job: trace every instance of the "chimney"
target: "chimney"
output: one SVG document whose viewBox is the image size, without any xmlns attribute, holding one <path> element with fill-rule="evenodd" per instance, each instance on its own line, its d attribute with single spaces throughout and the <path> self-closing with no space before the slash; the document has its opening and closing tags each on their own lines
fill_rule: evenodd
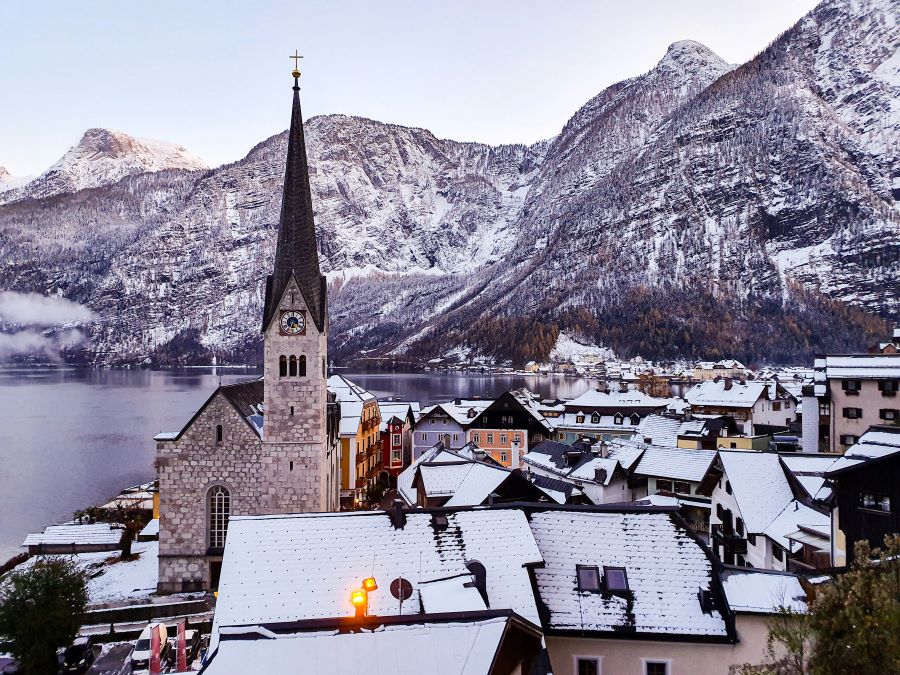
<svg viewBox="0 0 900 675">
<path fill-rule="evenodd" d="M 404 510 L 404 502 L 400 499 L 394 499 L 391 509 L 389 513 L 390 520 L 395 529 L 403 529 L 406 523 L 406 516 Z"/>
<path fill-rule="evenodd" d="M 725 391 L 730 391 L 733 385 L 733 381 L 731 377 L 725 377 L 724 380 L 724 387 Z"/>
<path fill-rule="evenodd" d="M 458 398 L 454 400 L 454 404 L 457 405 L 461 405 L 462 403 L 462 399 L 460 398 Z"/>
</svg>

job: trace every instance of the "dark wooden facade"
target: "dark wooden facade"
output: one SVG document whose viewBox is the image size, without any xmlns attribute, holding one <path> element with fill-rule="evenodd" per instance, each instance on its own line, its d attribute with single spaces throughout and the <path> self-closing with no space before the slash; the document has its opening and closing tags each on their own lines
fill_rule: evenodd
<svg viewBox="0 0 900 675">
<path fill-rule="evenodd" d="M 512 393 L 506 392 L 496 399 L 492 404 L 482 411 L 469 427 L 471 429 L 495 429 L 526 430 L 529 448 L 551 437 L 551 430 L 548 424 L 540 422 Z"/>
</svg>

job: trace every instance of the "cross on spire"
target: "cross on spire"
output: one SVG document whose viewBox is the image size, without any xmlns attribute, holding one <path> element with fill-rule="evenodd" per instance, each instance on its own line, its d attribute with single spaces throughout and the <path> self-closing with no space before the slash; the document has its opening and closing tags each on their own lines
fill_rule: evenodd
<svg viewBox="0 0 900 675">
<path fill-rule="evenodd" d="M 295 54 L 288 57 L 295 61 L 293 73 L 295 79 L 299 77 L 300 74 L 299 69 L 299 60 L 303 58 L 303 56 L 298 54 L 298 50 L 295 49 Z"/>
</svg>

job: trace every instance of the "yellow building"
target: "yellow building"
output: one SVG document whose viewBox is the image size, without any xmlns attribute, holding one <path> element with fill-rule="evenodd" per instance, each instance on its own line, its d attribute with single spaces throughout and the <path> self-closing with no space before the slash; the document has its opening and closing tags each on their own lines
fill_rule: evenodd
<svg viewBox="0 0 900 675">
<path fill-rule="evenodd" d="M 328 379 L 328 388 L 335 393 L 340 404 L 341 416 L 339 428 L 339 436 L 341 449 L 340 466 L 340 497 L 342 510 L 364 507 L 368 483 L 374 479 L 375 468 L 378 463 L 381 444 L 379 435 L 380 415 L 376 397 L 371 393 L 340 375 L 334 375 Z"/>
</svg>

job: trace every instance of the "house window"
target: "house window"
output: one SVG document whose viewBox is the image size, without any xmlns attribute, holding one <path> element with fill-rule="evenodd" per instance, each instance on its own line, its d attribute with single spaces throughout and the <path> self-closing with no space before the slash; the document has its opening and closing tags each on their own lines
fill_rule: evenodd
<svg viewBox="0 0 900 675">
<path fill-rule="evenodd" d="M 500 443 L 502 444 L 506 444 L 508 440 L 508 438 L 506 434 L 501 434 L 500 437 Z"/>
<path fill-rule="evenodd" d="M 298 375 L 302 377 L 306 377 L 306 359 L 305 355 L 301 355 L 298 359 Z"/>
<path fill-rule="evenodd" d="M 565 440 L 566 435 L 564 432 L 560 432 L 557 434 L 558 440 L 563 441 Z"/>
<path fill-rule="evenodd" d="M 521 435 L 519 434 L 515 434 L 513 438 L 513 441 L 518 444 L 519 443 L 521 443 Z"/>
<path fill-rule="evenodd" d="M 600 423 L 600 417 L 598 414 L 594 413 L 591 417 L 591 423 L 595 425 Z"/>
<path fill-rule="evenodd" d="M 595 658 L 585 658 L 577 657 L 576 661 L 577 665 L 576 671 L 576 675 L 600 675 L 599 660 Z"/>
<path fill-rule="evenodd" d="M 729 442 L 731 450 L 732 449 L 736 449 L 737 447 L 737 443 L 733 441 L 732 441 L 730 442 Z"/>
<path fill-rule="evenodd" d="M 830 403 L 819 403 L 819 416 L 830 416 Z"/>
<path fill-rule="evenodd" d="M 623 419 L 624 419 L 622 415 L 618 413 L 614 416 L 614 424 L 617 425 L 622 425 L 623 423 Z"/>
<path fill-rule="evenodd" d="M 223 425 L 219 424 L 220 425 L 216 425 L 216 443 L 222 443 L 223 441 Z"/>
<path fill-rule="evenodd" d="M 590 566 L 576 565 L 576 578 L 578 590 L 584 592 L 599 592 L 600 588 L 600 579 L 599 568 L 596 566 Z"/>
<path fill-rule="evenodd" d="M 401 455 L 402 453 L 401 449 L 395 448 L 392 452 L 392 456 L 391 461 L 394 466 L 401 463 L 402 459 Z"/>
<path fill-rule="evenodd" d="M 675 481 L 674 486 L 674 492 L 681 494 L 685 494 L 689 495 L 691 492 L 690 483 L 682 481 Z"/>
<path fill-rule="evenodd" d="M 781 409 L 781 403 L 776 401 L 772 403 L 772 410 L 775 411 L 780 411 Z"/>
<path fill-rule="evenodd" d="M 900 381 L 894 380 L 884 380 L 878 382 L 878 388 L 881 392 L 883 396 L 895 396 L 900 386 Z"/>
<path fill-rule="evenodd" d="M 839 439 L 841 445 L 849 446 L 854 445 L 858 442 L 858 436 L 854 435 L 841 435 Z"/>
<path fill-rule="evenodd" d="M 224 548 L 228 523 L 230 514 L 230 493 L 223 485 L 212 486 L 208 492 L 209 518 L 209 547 L 214 548 Z"/>
<path fill-rule="evenodd" d="M 637 426 L 640 422 L 640 417 L 638 414 L 634 413 L 631 416 L 631 424 Z"/>
<path fill-rule="evenodd" d="M 881 409 L 879 412 L 880 419 L 890 421 L 894 421 L 898 419 L 898 410 L 894 409 Z"/>
<path fill-rule="evenodd" d="M 501 463 L 507 463 L 508 461 L 508 454 L 505 450 L 500 453 L 500 459 Z"/>
<path fill-rule="evenodd" d="M 280 356 L 279 361 L 279 377 L 283 377 L 287 376 L 287 360 L 285 356 Z"/>
<path fill-rule="evenodd" d="M 645 675 L 669 675 L 669 662 L 665 661 L 645 661 Z"/>
<path fill-rule="evenodd" d="M 605 590 L 609 592 L 625 592 L 629 591 L 627 576 L 625 568 L 619 567 L 604 567 L 604 578 L 603 578 Z"/>
<path fill-rule="evenodd" d="M 585 419 L 585 416 L 583 415 L 577 415 L 576 418 L 576 422 L 577 424 L 581 424 L 584 423 Z"/>
<path fill-rule="evenodd" d="M 743 537 L 745 533 L 744 528 L 744 523 L 741 517 L 736 518 L 735 529 L 738 535 Z"/>
<path fill-rule="evenodd" d="M 392 434 L 392 444 L 398 447 L 401 443 L 401 434 L 397 433 L 393 433 L 395 434 Z"/>
<path fill-rule="evenodd" d="M 849 419 L 860 419 L 862 416 L 862 409 L 851 407 L 844 407 L 843 410 L 843 417 Z"/>
<path fill-rule="evenodd" d="M 656 486 L 658 491 L 667 491 L 671 492 L 673 487 L 671 480 L 665 479 L 656 479 Z"/>
<path fill-rule="evenodd" d="M 489 434 L 486 434 L 487 439 L 486 442 L 488 445 L 492 445 L 494 441 L 494 437 L 492 433 L 487 433 Z"/>
<path fill-rule="evenodd" d="M 730 495 L 733 494 L 732 489 L 730 482 L 726 480 L 725 486 L 726 492 L 726 493 Z"/>
<path fill-rule="evenodd" d="M 890 497 L 875 493 L 865 492 L 861 492 L 859 502 L 861 508 L 865 509 L 887 513 L 891 513 Z"/>
<path fill-rule="evenodd" d="M 783 559 L 783 549 L 779 546 L 773 543 L 773 557 L 775 560 L 782 561 Z"/>
<path fill-rule="evenodd" d="M 844 391 L 847 395 L 858 395 L 861 388 L 861 382 L 858 380 L 844 380 L 842 383 L 842 387 Z"/>
<path fill-rule="evenodd" d="M 289 356 L 289 363 L 288 374 L 291 378 L 297 376 L 297 361 L 296 356 Z"/>
<path fill-rule="evenodd" d="M 458 433 L 454 433 L 452 436 L 452 440 L 456 443 L 459 439 L 459 435 Z"/>
</svg>

